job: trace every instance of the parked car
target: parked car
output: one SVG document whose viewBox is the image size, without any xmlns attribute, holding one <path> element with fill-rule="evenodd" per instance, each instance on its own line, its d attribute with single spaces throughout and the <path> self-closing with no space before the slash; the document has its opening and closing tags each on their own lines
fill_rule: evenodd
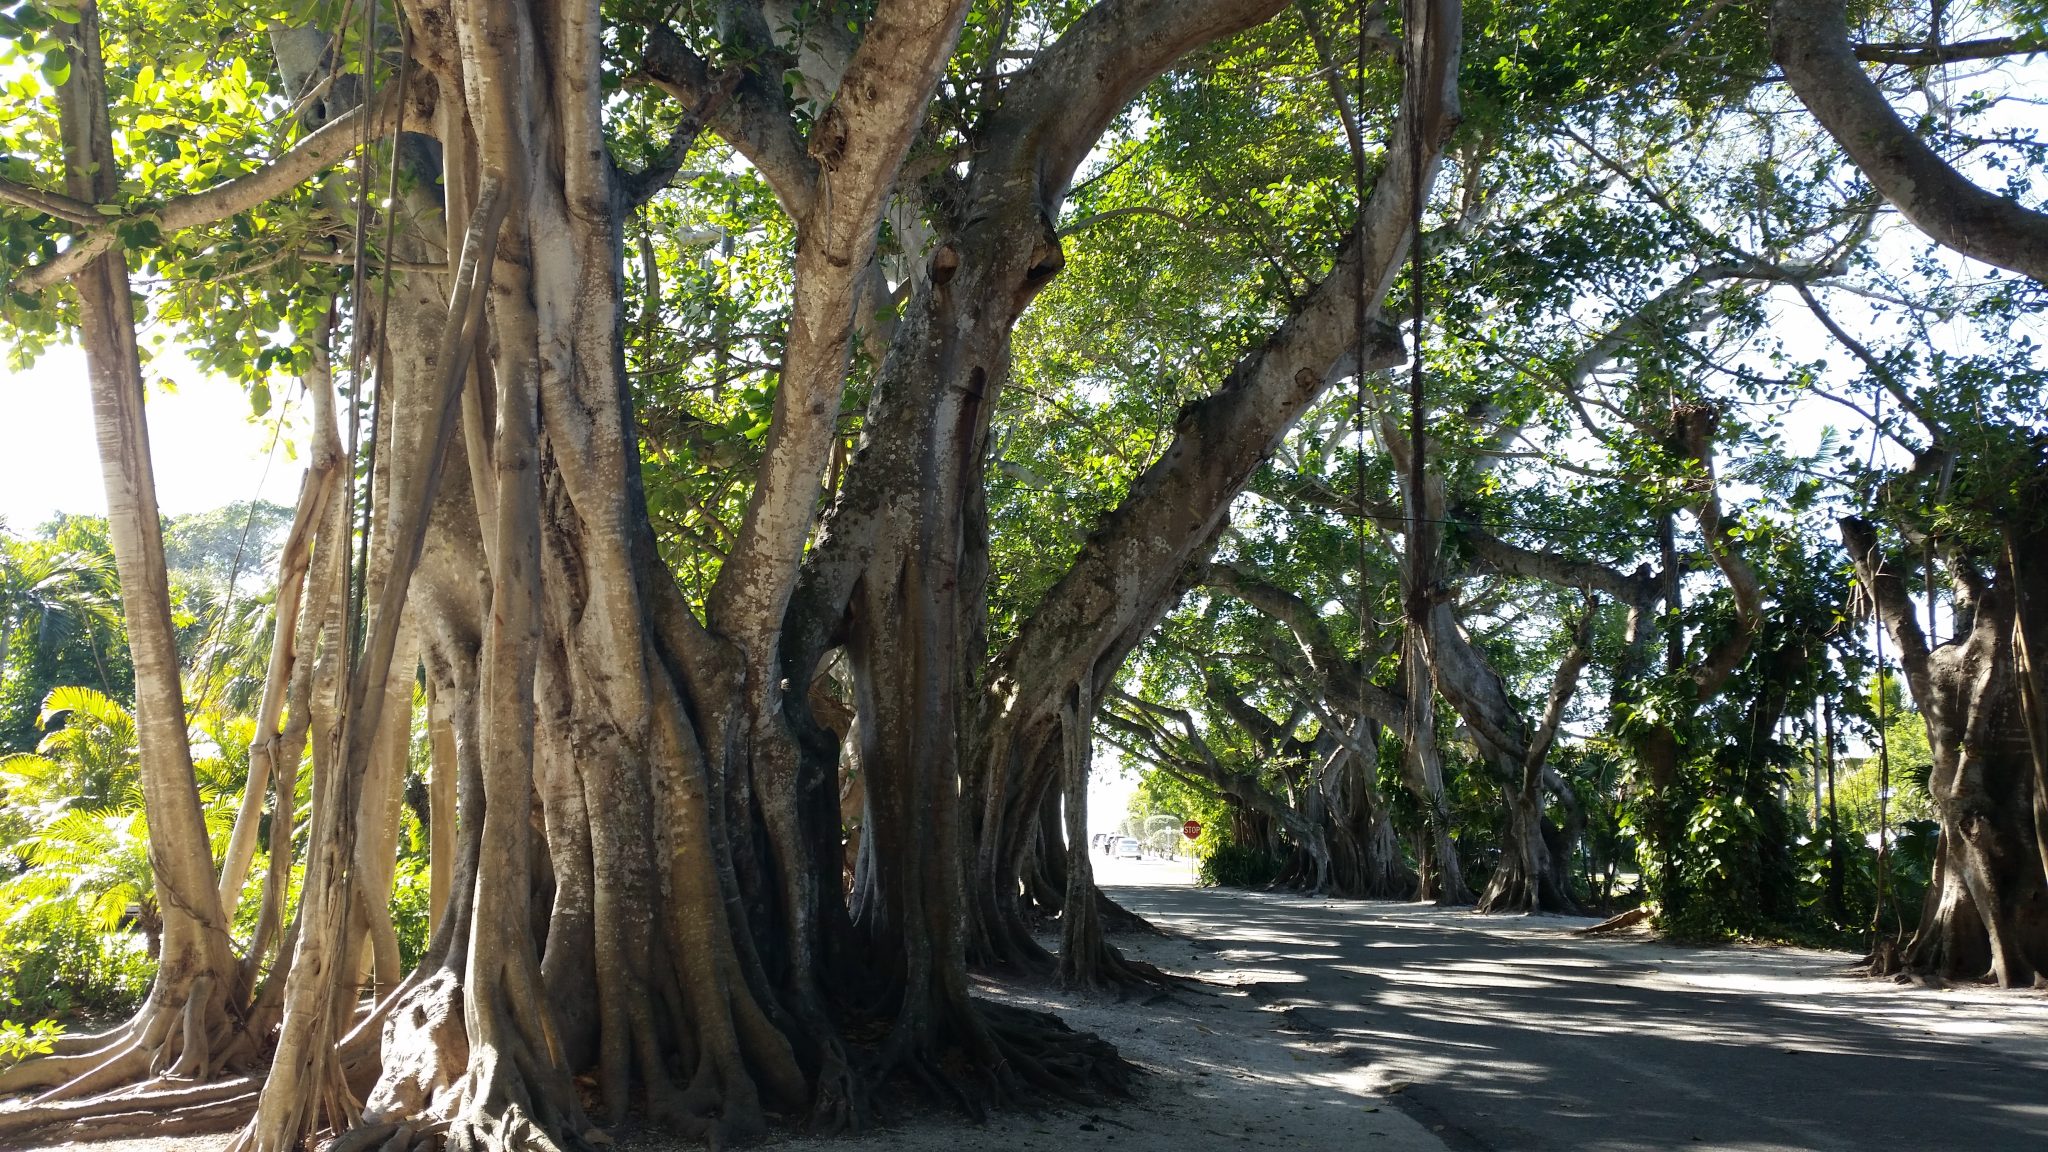
<svg viewBox="0 0 2048 1152">
<path fill-rule="evenodd" d="M 1131 837 L 1122 837 L 1116 842 L 1114 854 L 1116 858 L 1137 860 L 1142 858 L 1142 850 L 1138 840 Z"/>
</svg>

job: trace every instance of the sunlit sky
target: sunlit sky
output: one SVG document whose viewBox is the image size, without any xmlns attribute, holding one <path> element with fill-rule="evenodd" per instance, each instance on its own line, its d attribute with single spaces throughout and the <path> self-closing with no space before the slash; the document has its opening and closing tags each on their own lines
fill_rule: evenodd
<svg viewBox="0 0 2048 1152">
<path fill-rule="evenodd" d="M 146 408 L 161 508 L 167 515 L 202 511 L 257 497 L 288 505 L 294 501 L 303 467 L 283 442 L 271 453 L 275 419 L 252 420 L 248 398 L 240 385 L 201 373 L 175 355 L 153 364 Z M 105 500 L 82 352 L 74 348 L 55 349 L 25 373 L 0 370 L 0 423 L 7 433 L 0 451 L 0 519 L 13 533 L 29 535 L 58 512 L 104 514 Z"/>
</svg>

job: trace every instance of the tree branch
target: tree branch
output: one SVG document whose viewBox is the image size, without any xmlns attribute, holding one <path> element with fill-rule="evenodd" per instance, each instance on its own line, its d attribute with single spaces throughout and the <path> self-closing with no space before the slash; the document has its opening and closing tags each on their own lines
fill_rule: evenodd
<svg viewBox="0 0 2048 1152">
<path fill-rule="evenodd" d="M 1809 309 L 1836 341 L 1856 356 L 1902 407 L 1914 416 L 1938 443 L 1946 438 L 1946 431 L 1905 387 L 1902 381 L 1862 343 L 1840 326 L 1804 282 L 1795 280 L 1791 284 Z M 1873 424 L 1879 423 L 1874 412 L 1869 414 Z"/>
<path fill-rule="evenodd" d="M 1073 174 L 1111 121 L 1150 82 L 1191 49 L 1260 24 L 1283 8 L 1287 0 L 1099 0 L 1053 44 L 1009 82 L 986 138 L 1022 151 L 1010 161 L 1032 161 L 1045 207 L 1054 207 L 1065 197 Z"/>
<path fill-rule="evenodd" d="M 2013 37 L 1994 37 L 1948 44 L 1936 44 L 1897 42 L 1877 42 L 1855 45 L 1853 52 L 1858 61 L 1924 67 L 1959 61 L 1995 59 L 2048 51 L 2048 40 Z"/>
<path fill-rule="evenodd" d="M 119 242 L 119 225 L 144 220 L 155 222 L 165 234 L 188 230 L 231 217 L 290 191 L 354 150 L 361 139 L 363 111 L 357 107 L 327 123 L 258 170 L 204 190 L 172 198 L 155 209 L 110 217 L 93 214 L 102 224 L 78 239 L 52 260 L 24 272 L 12 284 L 14 291 L 35 292 L 72 277 Z M 379 99 L 369 131 L 372 139 L 387 135 L 397 127 L 399 107 L 394 98 Z"/>
<path fill-rule="evenodd" d="M 93 206 L 67 196 L 0 178 L 0 200 L 8 201 L 68 222 L 94 228 L 108 218 L 94 210 Z"/>
<path fill-rule="evenodd" d="M 815 118 L 806 149 L 817 175 L 810 210 L 799 216 L 790 323 L 769 432 L 737 540 L 707 599 L 706 617 L 737 642 L 764 673 L 773 654 L 809 532 L 841 405 L 856 323 L 856 304 L 869 278 L 882 212 L 962 27 L 969 0 L 879 0 L 831 104 Z"/>
<path fill-rule="evenodd" d="M 1724 523 L 1713 463 L 1713 450 L 1720 411 L 1710 406 L 1696 405 L 1674 411 L 1678 447 L 1703 470 L 1702 492 L 1695 511 L 1709 553 L 1727 581 L 1735 602 L 1737 628 L 1710 651 L 1693 673 L 1698 699 L 1703 702 L 1718 694 L 1747 654 L 1762 624 L 1762 594 L 1758 577 Z"/>
<path fill-rule="evenodd" d="M 1361 209 L 1359 223 L 1325 277 L 1264 342 L 1241 358 L 1215 392 L 1185 407 L 1175 422 L 1175 436 L 1160 457 L 1133 481 L 1124 500 L 1103 519 L 1072 564 L 1002 653 L 995 676 L 1018 685 L 1017 705 L 1036 723 L 1054 703 L 1057 686 L 1072 683 L 1080 668 L 1097 666 L 1105 652 L 1134 643 L 1181 594 L 1188 564 L 1216 538 L 1233 500 L 1295 420 L 1325 391 L 1333 367 L 1362 335 L 1371 340 L 1361 371 L 1387 367 L 1406 356 L 1399 339 L 1378 317 L 1409 242 L 1411 211 L 1435 179 L 1443 145 L 1457 119 L 1462 10 L 1458 0 L 1427 0 L 1427 54 L 1411 59 L 1408 66 L 1421 69 L 1415 105 L 1404 107 L 1387 150 L 1393 156 L 1418 146 L 1422 153 L 1422 184 L 1415 187 L 1404 163 L 1386 166 Z M 1375 331 L 1358 334 L 1357 295 L 1366 292 L 1364 319 Z M 1158 5 L 1145 0 L 1132 7 L 1156 15 Z M 1209 14 L 1232 5 L 1204 6 Z"/>
<path fill-rule="evenodd" d="M 714 119 L 739 86 L 744 74 L 736 69 L 729 69 L 718 77 L 712 78 L 698 94 L 695 103 L 686 103 L 684 114 L 672 131 L 661 155 L 637 173 L 621 173 L 619 179 L 620 191 L 626 205 L 631 208 L 639 208 L 670 184 L 681 169 L 682 162 L 710 120 Z"/>
<path fill-rule="evenodd" d="M 716 105 L 705 125 L 741 153 L 766 179 L 786 214 L 796 220 L 808 213 L 816 189 L 817 165 L 803 150 L 779 77 L 764 76 L 758 67 L 743 70 L 727 98 Z M 641 62 L 640 76 L 688 108 L 703 107 L 720 85 L 707 64 L 664 24 L 649 25 L 647 47 Z"/>
<path fill-rule="evenodd" d="M 1533 773 L 1541 766 L 1555 740 L 1566 708 L 1577 687 L 1581 675 L 1591 656 L 1591 637 L 1592 625 L 1597 608 L 1597 599 L 1588 593 L 1582 612 L 1574 625 L 1572 645 L 1557 671 L 1543 717 L 1529 743 L 1524 762 L 1525 771 Z"/>
<path fill-rule="evenodd" d="M 1838 526 L 1860 584 L 1870 598 L 1877 616 L 1893 637 L 1914 699 L 1926 704 L 1939 698 L 1932 687 L 1929 646 L 1910 594 L 1901 575 L 1889 566 L 1879 544 L 1876 526 L 1860 517 L 1842 518 Z"/>
<path fill-rule="evenodd" d="M 1647 604 L 1658 595 L 1656 578 L 1646 563 L 1628 575 L 1604 564 L 1582 558 L 1528 549 L 1502 539 L 1476 524 L 1458 521 L 1458 533 L 1471 547 L 1475 558 L 1503 574 L 1540 580 L 1561 588 L 1588 589 L 1602 592 L 1625 604 Z"/>
<path fill-rule="evenodd" d="M 2048 216 L 1991 193 L 1958 173 L 1907 126 L 1875 83 L 1864 72 L 1849 39 L 1843 0 L 1774 0 L 1770 22 L 1774 56 L 1800 100 L 1881 194 L 1930 238 L 1964 255 L 2048 283 Z"/>
<path fill-rule="evenodd" d="M 1256 611 L 1282 625 L 1293 635 L 1310 670 L 1323 681 L 1322 689 L 1324 696 L 1344 701 L 1354 710 L 1362 706 L 1372 718 L 1391 727 L 1399 727 L 1406 709 L 1399 697 L 1364 678 L 1359 669 L 1342 655 L 1319 615 L 1303 599 L 1255 574 L 1232 565 L 1219 563 L 1210 565 L 1204 583 L 1211 588 L 1226 591 Z"/>
</svg>

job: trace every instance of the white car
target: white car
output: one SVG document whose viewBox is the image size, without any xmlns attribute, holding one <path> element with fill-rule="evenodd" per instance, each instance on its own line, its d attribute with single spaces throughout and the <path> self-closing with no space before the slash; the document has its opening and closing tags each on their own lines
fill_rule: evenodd
<svg viewBox="0 0 2048 1152">
<path fill-rule="evenodd" d="M 1141 858 L 1141 846 L 1137 839 L 1130 837 L 1123 837 L 1118 839 L 1114 847 L 1114 858 L 1136 860 Z"/>
</svg>

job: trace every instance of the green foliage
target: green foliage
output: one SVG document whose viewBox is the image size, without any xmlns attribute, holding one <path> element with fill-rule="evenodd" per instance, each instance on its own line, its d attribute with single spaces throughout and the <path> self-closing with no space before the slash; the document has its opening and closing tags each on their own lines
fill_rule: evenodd
<svg viewBox="0 0 2048 1152">
<path fill-rule="evenodd" d="M 126 1008 L 148 988 L 160 925 L 138 775 L 137 734 L 133 717 L 120 703 L 91 688 L 68 686 L 51 691 L 39 719 L 47 731 L 36 752 L 0 757 L 0 958 L 0 994 L 36 1015 L 105 1014 Z M 249 724 L 204 712 L 195 718 L 195 766 L 207 825 L 217 847 L 225 841 L 245 774 Z"/>
<path fill-rule="evenodd" d="M 1225 843 L 1201 858 L 1198 882 L 1205 886 L 1256 888 L 1270 884 L 1279 874 L 1282 863 L 1257 848 Z"/>
<path fill-rule="evenodd" d="M 0 829 L 11 864 L 0 884 L 0 955 L 7 958 L 0 976 L 6 996 L 37 1016 L 119 1009 L 146 988 L 150 966 L 128 931 L 131 921 L 154 939 L 155 911 L 146 830 L 135 773 L 135 729 L 132 717 L 118 703 L 93 690 L 74 686 L 55 689 L 41 714 L 45 728 L 62 719 L 35 752 L 0 758 Z"/>
<path fill-rule="evenodd" d="M 0 929 L 0 1001 L 31 1016 L 107 1018 L 133 1008 L 146 993 L 157 967 L 142 940 L 129 931 L 101 932 L 85 917 L 68 914 L 60 907 L 45 904 L 26 914 L 17 910 Z"/>
<path fill-rule="evenodd" d="M 25 1026 L 12 1020 L 0 1020 L 0 1071 L 31 1056 L 51 1054 L 54 1050 L 56 1040 L 62 1035 L 64 1029 L 52 1020 L 37 1020 Z"/>
<path fill-rule="evenodd" d="M 63 518 L 46 528 L 41 539 L 25 540 L 0 531 L 0 752 L 32 750 L 38 738 L 38 715 L 50 690 L 61 684 L 93 685 L 105 694 L 124 697 L 132 691 L 132 670 L 128 662 L 112 554 L 101 522 L 83 518 Z"/>
</svg>

